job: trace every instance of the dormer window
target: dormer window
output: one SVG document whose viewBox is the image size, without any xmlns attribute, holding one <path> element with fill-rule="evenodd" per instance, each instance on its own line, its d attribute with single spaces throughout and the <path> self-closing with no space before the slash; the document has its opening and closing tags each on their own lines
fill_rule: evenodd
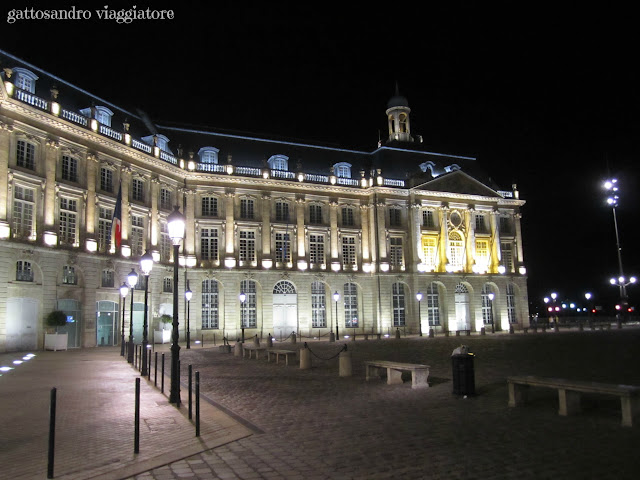
<svg viewBox="0 0 640 480">
<path fill-rule="evenodd" d="M 267 162 L 269 166 L 272 170 L 277 170 L 288 171 L 288 157 L 283 155 L 277 154 L 279 155 L 272 155 Z"/>
<path fill-rule="evenodd" d="M 159 134 L 154 135 L 150 135 L 142 138 L 142 141 L 151 146 L 157 146 L 161 150 L 167 152 L 172 153 L 170 149 L 168 148 L 168 144 L 170 140 L 165 135 Z M 155 145 L 154 142 L 154 136 L 155 138 Z"/>
<path fill-rule="evenodd" d="M 26 91 L 30 93 L 35 93 L 35 84 L 38 78 L 34 73 L 21 67 L 17 67 L 12 69 L 15 76 L 14 85 L 18 88 Z"/>
<path fill-rule="evenodd" d="M 339 162 L 334 165 L 334 172 L 337 177 L 344 178 L 351 178 L 351 167 L 352 165 L 346 162 Z"/>
<path fill-rule="evenodd" d="M 103 106 L 95 106 L 93 108 L 94 112 L 92 117 L 92 108 L 87 108 L 80 110 L 80 113 L 85 116 L 91 118 L 95 118 L 98 122 L 111 128 L 111 119 L 114 113 L 109 109 Z"/>
<path fill-rule="evenodd" d="M 198 152 L 199 157 L 201 163 L 210 164 L 218 164 L 218 157 L 219 149 L 212 147 L 202 147 Z"/>
</svg>

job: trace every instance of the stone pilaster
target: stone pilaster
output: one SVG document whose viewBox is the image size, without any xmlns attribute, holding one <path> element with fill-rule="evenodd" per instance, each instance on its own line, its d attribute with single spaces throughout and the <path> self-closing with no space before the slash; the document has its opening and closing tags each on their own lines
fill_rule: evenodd
<svg viewBox="0 0 640 480">
<path fill-rule="evenodd" d="M 306 258 L 305 238 L 305 224 L 304 220 L 305 208 L 305 199 L 304 195 L 298 195 L 296 198 L 296 205 L 297 247 L 297 258 L 303 260 Z M 293 260 L 293 254 L 292 257 L 292 262 Z"/>
</svg>

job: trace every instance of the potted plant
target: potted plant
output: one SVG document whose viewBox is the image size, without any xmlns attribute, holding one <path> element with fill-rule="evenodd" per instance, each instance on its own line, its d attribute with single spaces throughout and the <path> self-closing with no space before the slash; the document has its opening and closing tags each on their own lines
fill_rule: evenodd
<svg viewBox="0 0 640 480">
<path fill-rule="evenodd" d="M 55 333 L 45 333 L 45 350 L 67 350 L 68 333 L 58 333 L 58 327 L 66 326 L 67 320 L 67 315 L 63 312 L 59 310 L 55 310 L 50 312 L 45 319 L 45 323 L 47 327 L 55 329 Z"/>
<path fill-rule="evenodd" d="M 164 314 L 159 318 L 158 330 L 154 332 L 154 343 L 160 343 L 162 344 L 170 342 L 171 338 L 171 329 L 166 329 L 166 325 L 171 324 L 173 319 L 170 315 Z"/>
</svg>

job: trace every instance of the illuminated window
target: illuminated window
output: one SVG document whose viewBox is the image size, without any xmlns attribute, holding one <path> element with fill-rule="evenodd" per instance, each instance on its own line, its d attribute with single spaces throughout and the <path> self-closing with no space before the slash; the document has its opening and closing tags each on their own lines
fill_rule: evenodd
<svg viewBox="0 0 640 480">
<path fill-rule="evenodd" d="M 218 248 L 219 244 L 218 239 L 218 228 L 202 228 L 201 231 L 200 243 L 201 259 L 203 260 L 218 261 Z"/>
<path fill-rule="evenodd" d="M 241 280 L 240 291 L 246 295 L 245 302 L 240 305 L 241 311 L 241 328 L 255 328 L 257 324 L 257 305 L 256 282 L 252 280 Z"/>
<path fill-rule="evenodd" d="M 200 163 L 211 164 L 218 164 L 218 157 L 219 149 L 212 147 L 204 147 L 199 150 L 198 154 L 200 158 Z"/>
<path fill-rule="evenodd" d="M 434 211 L 429 209 L 430 210 L 423 210 L 422 213 L 423 223 L 423 227 L 428 228 L 434 228 L 436 227 L 435 218 L 435 213 Z"/>
<path fill-rule="evenodd" d="M 267 162 L 269 166 L 272 170 L 277 170 L 288 171 L 288 157 L 283 155 L 275 155 L 271 157 Z"/>
<path fill-rule="evenodd" d="M 423 236 L 422 239 L 423 261 L 430 269 L 434 269 L 437 265 L 437 238 L 433 236 Z"/>
<path fill-rule="evenodd" d="M 324 328 L 327 326 L 326 297 L 325 285 L 322 282 L 316 281 L 311 284 L 312 310 L 312 328 Z"/>
<path fill-rule="evenodd" d="M 395 282 L 392 287 L 393 315 L 393 327 L 400 327 L 405 326 L 405 299 L 404 284 Z"/>
<path fill-rule="evenodd" d="M 170 236 L 169 238 L 168 226 L 166 220 L 160 223 L 160 236 L 159 247 L 160 261 L 163 262 L 168 263 L 172 260 L 173 246 Z"/>
<path fill-rule="evenodd" d="M 15 184 L 14 191 L 14 197 L 12 217 L 12 236 L 15 238 L 30 239 L 32 234 L 33 224 L 34 219 L 33 214 L 35 205 L 34 198 L 34 189 L 26 188 Z"/>
<path fill-rule="evenodd" d="M 290 263 L 291 261 L 290 233 L 276 232 L 275 235 L 275 259 L 276 263 Z"/>
<path fill-rule="evenodd" d="M 354 236 L 342 236 L 342 260 L 343 266 L 347 267 L 347 266 L 351 267 L 356 265 L 356 256 L 355 241 L 356 241 Z"/>
<path fill-rule="evenodd" d="M 35 74 L 30 71 L 20 67 L 13 68 L 14 80 L 14 85 L 18 88 L 26 91 L 30 93 L 35 93 L 35 89 L 36 81 L 38 78 Z"/>
<path fill-rule="evenodd" d="M 440 316 L 439 312 L 440 308 L 439 293 L 438 285 L 434 282 L 432 282 L 427 289 L 426 296 L 427 312 L 428 322 L 430 326 L 436 326 L 440 325 Z"/>
<path fill-rule="evenodd" d="M 346 283 L 344 286 L 344 301 L 345 323 L 345 327 L 350 328 L 358 328 L 358 311 L 357 288 L 356 284 L 352 283 Z"/>
<path fill-rule="evenodd" d="M 309 237 L 309 260 L 311 264 L 317 265 L 321 265 L 325 263 L 324 242 L 324 235 L 310 234 Z"/>
<path fill-rule="evenodd" d="M 202 329 L 219 329 L 219 286 L 217 281 L 212 279 L 207 279 L 202 282 Z"/>
<path fill-rule="evenodd" d="M 485 271 L 488 267 L 489 263 L 489 239 L 476 239 L 476 250 L 475 254 L 476 260 L 476 265 Z"/>
<path fill-rule="evenodd" d="M 492 287 L 488 284 L 484 284 L 482 288 L 481 294 L 482 312 L 483 323 L 486 325 L 493 323 L 492 300 L 490 299 L 490 295 L 492 292 Z"/>
<path fill-rule="evenodd" d="M 243 230 L 239 232 L 239 261 L 244 263 L 248 263 L 255 262 L 256 258 L 255 247 L 255 232 L 253 231 Z"/>
<path fill-rule="evenodd" d="M 351 178 L 351 164 L 344 162 L 339 162 L 334 165 L 334 173 L 337 177 L 346 178 Z"/>
<path fill-rule="evenodd" d="M 64 245 L 75 246 L 77 238 L 77 200 L 61 197 L 59 207 L 59 244 Z"/>
<path fill-rule="evenodd" d="M 512 323 L 517 323 L 516 306 L 516 300 L 515 289 L 513 284 L 508 284 L 506 290 L 507 310 L 507 314 L 509 323 L 514 324 Z"/>
<path fill-rule="evenodd" d="M 390 247 L 390 265 L 394 267 L 403 267 L 403 241 L 402 237 L 392 237 L 389 239 Z"/>
<path fill-rule="evenodd" d="M 463 265 L 464 257 L 464 244 L 462 236 L 458 232 L 454 231 L 449 234 L 449 262 L 454 269 L 461 269 Z"/>
<path fill-rule="evenodd" d="M 114 113 L 109 109 L 103 106 L 94 106 L 93 109 L 93 117 L 100 123 L 109 127 L 111 127 L 111 120 Z M 83 115 L 87 117 L 92 118 L 92 108 L 85 108 L 79 111 Z"/>
</svg>

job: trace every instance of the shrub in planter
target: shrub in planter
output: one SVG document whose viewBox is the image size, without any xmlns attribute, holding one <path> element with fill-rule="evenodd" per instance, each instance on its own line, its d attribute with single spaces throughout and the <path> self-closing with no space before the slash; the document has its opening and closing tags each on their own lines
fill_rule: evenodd
<svg viewBox="0 0 640 480">
<path fill-rule="evenodd" d="M 63 312 L 59 310 L 54 310 L 47 315 L 45 322 L 48 327 L 55 328 L 57 334 L 57 327 L 61 327 L 66 325 L 67 315 Z"/>
</svg>

